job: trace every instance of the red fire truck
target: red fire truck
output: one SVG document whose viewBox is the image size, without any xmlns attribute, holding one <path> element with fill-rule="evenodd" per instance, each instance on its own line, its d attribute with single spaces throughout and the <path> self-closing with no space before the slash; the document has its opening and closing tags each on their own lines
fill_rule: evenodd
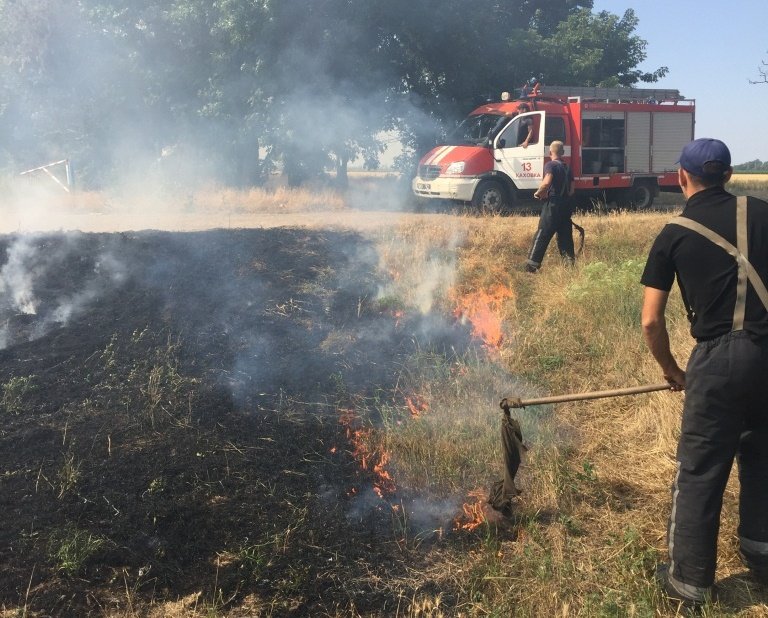
<svg viewBox="0 0 768 618">
<path fill-rule="evenodd" d="M 582 198 L 596 198 L 628 208 L 648 209 L 660 191 L 678 191 L 676 165 L 681 149 L 694 135 L 695 101 L 683 98 L 677 90 L 656 89 L 562 87 L 553 86 L 525 99 L 515 99 L 502 92 L 501 101 L 479 106 L 461 123 L 446 144 L 435 147 L 421 159 L 411 187 L 415 195 L 423 198 L 444 199 L 469 203 L 482 210 L 501 211 L 514 205 L 518 199 L 528 197 L 540 185 L 551 142 L 559 139 L 565 146 L 564 161 L 571 167 L 575 180 L 576 195 Z M 530 111 L 520 111 L 520 103 L 527 103 Z"/>
</svg>

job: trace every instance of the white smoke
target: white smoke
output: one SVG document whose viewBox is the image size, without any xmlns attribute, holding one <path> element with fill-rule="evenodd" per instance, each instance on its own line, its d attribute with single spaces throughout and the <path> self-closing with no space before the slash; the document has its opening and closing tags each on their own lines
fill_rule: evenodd
<svg viewBox="0 0 768 618">
<path fill-rule="evenodd" d="M 465 241 L 466 233 L 458 228 L 446 232 L 442 230 L 437 231 L 425 228 L 423 233 L 425 238 L 417 241 L 396 238 L 381 247 L 379 268 L 382 272 L 386 272 L 388 267 L 385 253 L 405 255 L 409 257 L 400 261 L 396 275 L 390 281 L 378 287 L 378 300 L 390 297 L 402 298 L 407 305 L 416 310 L 424 317 L 439 310 L 439 306 L 455 283 L 457 270 L 457 250 Z"/>
<path fill-rule="evenodd" d="M 127 274 L 125 265 L 113 255 L 105 252 L 97 261 L 94 268 L 94 276 L 86 282 L 84 287 L 71 295 L 57 299 L 57 306 L 51 311 L 50 318 L 45 322 L 49 324 L 54 323 L 62 325 L 66 325 L 72 318 L 78 315 L 94 301 L 103 292 L 106 280 L 107 284 L 116 287 L 120 285 L 125 281 Z"/>
<path fill-rule="evenodd" d="M 64 289 L 53 298 L 44 298 L 46 291 L 50 296 L 50 290 L 38 289 L 55 281 L 62 264 L 79 251 L 80 234 L 68 234 L 63 244 L 53 248 L 35 235 L 22 235 L 13 240 L 7 250 L 7 260 L 0 270 L 0 294 L 6 303 L 0 303 L 0 318 L 2 322 L 0 329 L 0 350 L 16 342 L 37 339 L 45 335 L 53 328 L 66 325 L 76 318 L 103 294 L 104 290 L 120 286 L 127 278 L 127 270 L 124 264 L 110 252 L 106 251 L 96 260 L 92 273 L 79 283 L 79 290 Z M 29 324 L 30 327 L 18 332 L 8 326 L 10 322 Z M 18 320 L 23 316 L 33 316 L 33 320 Z"/>
<path fill-rule="evenodd" d="M 37 250 L 33 243 L 33 237 L 21 237 L 9 247 L 7 261 L 0 271 L 0 294 L 11 301 L 11 307 L 13 311 L 23 314 L 36 314 L 38 303 L 33 290 L 33 284 L 35 276 L 35 270 L 30 266 Z"/>
<path fill-rule="evenodd" d="M 456 257 L 455 252 L 451 251 L 449 256 L 442 255 L 430 256 L 422 267 L 422 278 L 413 290 L 413 297 L 414 303 L 421 313 L 425 315 L 433 311 L 436 299 L 443 297 L 445 293 L 455 282 L 456 268 Z"/>
</svg>

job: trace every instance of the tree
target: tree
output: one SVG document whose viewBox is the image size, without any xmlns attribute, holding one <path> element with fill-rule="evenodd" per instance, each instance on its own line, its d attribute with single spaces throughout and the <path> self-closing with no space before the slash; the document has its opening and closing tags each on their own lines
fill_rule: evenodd
<svg viewBox="0 0 768 618">
<path fill-rule="evenodd" d="M 764 162 L 758 159 L 733 166 L 734 170 L 741 171 L 764 171 L 768 170 L 768 161 Z"/>
<path fill-rule="evenodd" d="M 290 182 L 294 184 L 319 175 L 329 164 L 336 167 L 338 180 L 344 184 L 348 162 L 359 155 L 374 165 L 382 147 L 377 135 L 391 127 L 392 120 L 387 111 L 392 102 L 388 94 L 397 77 L 388 63 L 380 44 L 382 31 L 377 18 L 382 3 L 362 3 L 351 0 L 314 0 L 311 4 L 301 0 L 283 0 L 271 5 L 270 17 L 258 42 L 257 54 L 260 62 L 259 82 L 267 100 L 266 112 L 270 129 L 270 160 L 282 159 Z"/>
<path fill-rule="evenodd" d="M 258 176 L 258 125 L 250 114 L 252 90 L 242 85 L 250 69 L 238 46 L 233 46 L 226 36 L 226 25 L 232 16 L 227 10 L 233 10 L 234 2 L 209 3 L 202 0 L 174 0 L 165 4 L 152 0 L 138 0 L 129 4 L 112 0 L 86 0 L 88 18 L 96 29 L 109 33 L 116 46 L 116 63 L 123 75 L 122 83 L 131 84 L 131 91 L 139 94 L 135 115 L 128 109 L 119 118 L 121 132 L 129 131 L 133 135 L 126 148 L 140 164 L 156 172 L 162 183 L 174 176 L 176 183 L 190 184 L 216 178 L 233 185 L 253 184 Z M 255 4 L 247 3 L 253 13 Z"/>
<path fill-rule="evenodd" d="M 768 83 L 768 62 L 762 59 L 761 64 L 758 68 L 758 72 L 760 77 L 754 81 L 750 80 L 750 84 L 764 83 Z"/>
<path fill-rule="evenodd" d="M 156 174 L 198 182 L 211 179 L 234 185 L 257 184 L 269 172 L 281 166 L 293 185 L 335 170 L 342 184 L 350 160 L 360 157 L 370 166 L 377 166 L 382 132 L 396 131 L 413 155 L 421 152 L 470 109 L 505 90 L 514 90 L 532 75 L 542 75 L 546 83 L 626 85 L 659 79 L 665 68 L 647 74 L 636 69 L 645 58 L 645 42 L 633 34 L 638 21 L 631 9 L 621 17 L 605 12 L 592 14 L 592 0 L 385 0 L 362 2 L 351 0 L 133 0 L 38 0 L 34 3 L 0 0 L 0 125 L 11 159 L 38 162 L 43 153 L 61 152 L 78 158 L 85 179 L 94 185 L 115 180 L 114 169 L 146 179 Z"/>
<path fill-rule="evenodd" d="M 403 142 L 418 154 L 439 140 L 439 132 L 488 98 L 496 100 L 502 91 L 516 90 L 530 76 L 541 76 L 546 83 L 568 85 L 633 85 L 640 81 L 653 82 L 667 73 L 666 66 L 648 74 L 635 68 L 645 59 L 646 42 L 633 34 L 639 20 L 630 9 L 621 17 L 605 12 L 591 13 L 592 2 L 544 0 L 504 2 L 485 0 L 468 3 L 462 0 L 422 1 L 392 0 L 392 12 L 384 15 L 381 21 L 387 32 L 384 42 L 401 79 L 402 96 L 414 106 L 403 114 Z"/>
<path fill-rule="evenodd" d="M 622 17 L 603 11 L 595 15 L 588 10 L 584 9 L 576 12 L 557 26 L 548 46 L 553 51 L 550 64 L 544 72 L 547 82 L 565 85 L 601 86 L 631 86 L 639 82 L 655 82 L 668 72 L 667 67 L 661 67 L 650 73 L 641 71 L 635 68 L 645 60 L 647 42 L 633 34 L 638 24 L 638 19 L 632 9 L 627 9 Z"/>
<path fill-rule="evenodd" d="M 77 8 L 72 0 L 42 0 L 34 3 L 0 2 L 0 131 L 2 135 L 1 146 L 16 169 L 43 164 L 70 154 L 64 145 L 72 135 L 87 131 L 74 112 L 83 93 L 78 89 L 84 85 L 72 68 L 78 64 L 75 48 L 76 44 L 90 44 L 87 30 L 78 18 Z"/>
<path fill-rule="evenodd" d="M 441 139 L 441 135 L 470 109 L 489 99 L 496 100 L 502 91 L 518 89 L 525 80 L 542 71 L 543 40 L 553 32 L 554 25 L 581 7 L 591 7 L 592 1 L 539 0 L 535 1 L 463 0 L 390 0 L 378 17 L 382 33 L 381 45 L 389 62 L 396 70 L 398 80 L 393 87 L 393 100 L 398 103 L 391 110 L 407 150 L 419 154 Z"/>
</svg>

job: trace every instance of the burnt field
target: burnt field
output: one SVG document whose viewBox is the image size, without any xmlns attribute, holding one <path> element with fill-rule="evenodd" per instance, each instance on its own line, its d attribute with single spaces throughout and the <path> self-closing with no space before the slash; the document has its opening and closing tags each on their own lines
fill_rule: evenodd
<svg viewBox="0 0 768 618">
<path fill-rule="evenodd" d="M 677 616 L 681 611 L 662 597 L 654 579 L 655 565 L 666 558 L 665 531 L 682 395 L 670 392 L 527 408 L 516 413 L 527 449 L 516 483 L 523 491 L 508 518 L 487 507 L 489 489 L 502 475 L 499 399 L 508 396 L 532 397 L 657 383 L 658 369 L 639 336 L 640 278 L 649 241 L 670 217 L 668 212 L 577 215 L 587 233 L 584 251 L 573 268 L 557 261 L 554 246 L 536 277 L 520 271 L 538 218 L 366 211 L 300 212 L 294 213 L 232 212 L 238 230 L 108 232 L 131 227 L 120 215 L 61 211 L 35 219 L 37 226 L 83 227 L 94 232 L 31 231 L 0 236 L 0 616 L 190 617 L 281 616 Z M 737 557 L 738 479 L 733 473 L 725 496 L 718 553 L 718 601 L 704 608 L 711 617 L 766 615 L 766 590 L 751 580 Z M 672 294 L 669 324 L 672 343 L 685 359 L 691 344 L 682 301 Z M 231 221 L 228 213 L 164 213 L 169 223 L 190 230 Z M 255 230 L 247 225 L 290 225 Z"/>
<path fill-rule="evenodd" d="M 351 232 L 274 229 L 188 233 L 48 234 L 3 237 L 0 246 L 3 285 L 0 381 L 3 385 L 0 434 L 0 606 L 29 615 L 185 615 L 194 613 L 331 615 L 351 611 L 393 614 L 401 603 L 416 596 L 425 579 L 408 575 L 427 566 L 425 548 L 438 534 L 423 535 L 418 548 L 393 532 L 393 520 L 410 499 L 407 491 L 388 487 L 386 500 L 381 498 L 381 454 L 361 455 L 360 422 L 354 411 L 371 398 L 383 398 L 399 409 L 413 404 L 403 386 L 402 361 L 416 347 L 439 354 L 465 351 L 473 345 L 469 332 L 452 318 L 423 318 L 376 298 L 383 283 L 376 251 L 365 238 Z M 418 530 L 448 529 L 461 512 L 459 501 Z"/>
</svg>

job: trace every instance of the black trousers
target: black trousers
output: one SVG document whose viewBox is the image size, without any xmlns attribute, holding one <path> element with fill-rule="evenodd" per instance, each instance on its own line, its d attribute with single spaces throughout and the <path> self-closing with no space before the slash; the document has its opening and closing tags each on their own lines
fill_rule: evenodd
<svg viewBox="0 0 768 618">
<path fill-rule="evenodd" d="M 686 385 L 681 434 L 677 452 L 677 471 L 672 490 L 672 506 L 668 531 L 670 572 L 675 579 L 694 586 L 707 587 L 714 584 L 720 516 L 724 491 L 735 457 L 738 463 L 740 486 L 738 532 L 741 552 L 753 568 L 768 568 L 768 338 L 757 339 L 742 330 L 695 346 L 686 369 Z"/>
<path fill-rule="evenodd" d="M 562 257 L 572 260 L 575 258 L 571 219 L 571 209 L 566 196 L 550 198 L 542 208 L 538 228 L 534 237 L 527 263 L 532 267 L 539 268 L 547 250 L 549 243 L 553 236 L 557 234 L 557 243 L 559 251 Z"/>
</svg>

